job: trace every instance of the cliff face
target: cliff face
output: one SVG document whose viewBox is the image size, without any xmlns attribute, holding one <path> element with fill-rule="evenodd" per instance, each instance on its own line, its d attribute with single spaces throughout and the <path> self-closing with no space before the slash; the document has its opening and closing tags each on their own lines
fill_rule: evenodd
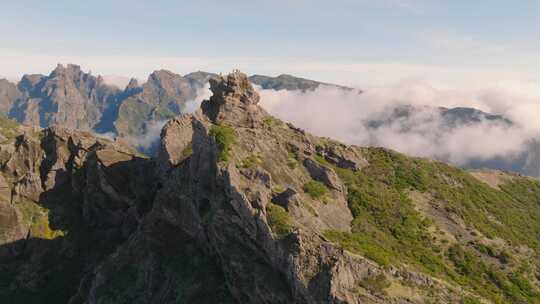
<svg viewBox="0 0 540 304">
<path fill-rule="evenodd" d="M 0 79 L 0 113 L 7 113 L 11 107 L 14 101 L 19 98 L 21 94 L 16 85 L 4 79 Z"/>
<path fill-rule="evenodd" d="M 184 77 L 165 70 L 160 70 L 152 73 L 145 84 L 137 90 L 132 90 L 133 83 L 126 89 L 127 97 L 120 106 L 117 119 L 114 123 L 115 129 L 120 136 L 136 136 L 144 134 L 148 127 L 148 123 L 169 119 L 181 113 L 185 112 L 186 103 L 196 98 L 198 89 L 202 88 L 203 84 L 195 83 Z"/>
<path fill-rule="evenodd" d="M 258 104 L 259 97 L 244 74 L 236 72 L 209 80 L 213 95 L 194 114 L 177 116 L 162 129 L 159 154 L 153 159 L 143 158 L 119 143 L 56 127 L 43 130 L 13 126 L 0 148 L 2 174 L 0 182 L 0 238 L 0 299 L 4 303 L 39 303 L 46 297 L 57 303 L 412 303 L 457 303 L 482 299 L 488 303 L 526 303 L 537 296 L 536 264 L 525 271 L 519 270 L 523 262 L 537 261 L 538 240 L 523 233 L 540 232 L 539 224 L 533 221 L 540 211 L 534 200 L 522 194 L 520 186 L 540 195 L 539 182 L 501 173 L 494 183 L 488 173 L 477 176 L 490 181 L 488 185 L 466 173 L 439 163 L 408 158 L 390 151 L 347 146 L 329 139 L 316 137 L 268 115 Z M 523 225 L 513 222 L 509 215 L 522 218 Z M 476 262 L 477 256 L 484 257 L 486 262 Z M 504 214 L 499 213 L 504 203 L 507 207 Z"/>
<path fill-rule="evenodd" d="M 308 171 L 274 164 L 287 162 L 290 157 L 287 147 L 314 151 L 310 143 L 302 140 L 304 135 L 280 123 L 278 138 L 269 125 L 278 123 L 258 106 L 258 97 L 244 75 L 236 73 L 210 83 L 214 96 L 203 103 L 202 110 L 194 114 L 180 117 L 168 123 L 162 132 L 162 146 L 158 161 L 158 169 L 162 186 L 156 194 L 153 207 L 139 231 L 113 256 L 104 263 L 110 267 L 101 267 L 87 279 L 92 282 L 86 290 L 80 290 L 82 299 L 89 296 L 103 299 L 112 293 L 116 297 L 107 299 L 111 304 L 121 299 L 136 303 L 173 302 L 180 298 L 182 302 L 213 303 L 217 302 L 254 303 L 307 303 L 332 298 L 330 287 L 332 270 L 340 251 L 323 242 L 317 235 L 322 229 L 331 228 L 348 231 L 352 217 L 343 195 L 343 187 L 331 173 L 313 163 L 313 173 L 333 186 L 332 195 L 336 200 L 331 205 L 318 202 L 292 190 L 291 196 L 282 198 L 283 207 L 278 207 L 281 212 L 286 208 L 304 218 L 302 233 L 285 237 L 290 231 L 273 233 L 268 225 L 267 214 L 272 198 L 276 196 L 282 183 L 298 189 L 312 177 Z M 126 289 L 118 290 L 111 283 L 135 279 L 140 285 L 126 284 Z M 304 199 L 312 204 L 311 211 L 321 215 L 317 218 L 312 218 L 302 205 Z M 317 259 L 308 269 L 303 264 L 303 259 Z M 362 163 L 361 157 L 354 155 L 352 162 Z M 343 151 L 336 152 L 336 158 L 347 151 L 345 147 L 341 147 Z M 312 278 L 313 274 L 321 272 L 321 278 Z M 323 255 L 315 257 L 315 252 L 323 250 Z M 317 300 L 313 295 L 314 291 L 319 295 Z M 133 268 L 134 264 L 146 266 Z M 201 280 L 208 282 L 201 286 Z M 310 240 L 303 243 L 304 237 Z"/>
<path fill-rule="evenodd" d="M 118 90 L 104 84 L 101 77 L 95 77 L 87 73 L 82 72 L 79 66 L 71 65 L 65 66 L 59 65 L 49 76 L 35 75 L 25 75 L 18 86 L 21 96 L 14 101 L 8 112 L 9 116 L 25 124 L 47 127 L 53 125 L 61 125 L 68 128 L 83 130 L 89 130 L 100 129 L 99 124 L 106 124 L 107 113 L 113 111 L 117 104 L 116 94 Z"/>
<path fill-rule="evenodd" d="M 56 303 L 64 303 L 76 292 L 81 276 L 109 254 L 133 232 L 151 204 L 153 182 L 151 161 L 137 156 L 132 149 L 106 140 L 98 139 L 86 133 L 72 131 L 59 127 L 53 127 L 44 130 L 18 126 L 4 122 L 2 126 L 2 133 L 6 139 L 0 146 L 1 178 L 0 217 L 0 266 L 2 273 L 0 280 L 0 298 L 2 303 L 39 303 L 44 299 Z"/>
</svg>

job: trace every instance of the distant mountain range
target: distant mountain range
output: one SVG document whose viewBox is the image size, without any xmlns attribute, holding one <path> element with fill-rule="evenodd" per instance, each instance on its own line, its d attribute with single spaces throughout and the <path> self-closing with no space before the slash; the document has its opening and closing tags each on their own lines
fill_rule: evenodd
<svg viewBox="0 0 540 304">
<path fill-rule="evenodd" d="M 164 122 L 182 113 L 191 111 L 190 105 L 207 85 L 210 78 L 217 78 L 217 74 L 199 71 L 187 74 L 182 76 L 166 70 L 157 70 L 150 74 L 146 82 L 141 85 L 137 79 L 130 79 L 124 89 L 112 84 L 127 82 L 112 76 L 103 77 L 84 72 L 79 65 L 69 64 L 67 66 L 59 65 L 48 75 L 31 74 L 25 75 L 17 84 L 0 78 L 0 113 L 23 124 L 47 127 L 54 125 L 61 125 L 68 128 L 98 133 L 126 139 L 135 139 L 143 137 L 154 128 L 157 133 Z M 540 143 L 531 139 L 527 150 L 511 161 L 503 159 L 475 160 L 465 165 L 469 168 L 477 168 L 484 167 L 497 169 L 510 170 L 532 176 L 540 176 L 540 166 L 536 160 L 540 160 Z M 443 119 L 442 133 L 462 126 L 479 124 L 485 121 L 495 121 L 512 127 L 513 122 L 503 116 L 486 113 L 474 108 L 429 108 Z M 306 79 L 283 74 L 276 77 L 253 75 L 248 78 L 250 82 L 265 90 L 313 91 L 323 86 L 351 91 L 353 88 Z M 419 125 L 428 125 L 430 121 L 428 116 L 421 121 L 412 118 L 414 113 L 426 109 L 408 105 L 390 107 L 380 116 L 365 122 L 367 128 L 376 129 L 398 123 L 401 131 L 407 132 Z M 153 153 L 155 146 L 144 146 L 137 147 L 144 152 Z"/>
<path fill-rule="evenodd" d="M 69 128 L 100 133 L 111 133 L 121 137 L 140 136 L 146 133 L 150 123 L 167 120 L 186 111 L 187 103 L 195 99 L 199 91 L 207 84 L 209 79 L 219 75 L 200 71 L 181 76 L 166 70 L 154 71 L 142 85 L 135 79 L 131 79 L 125 88 L 120 88 L 109 83 L 120 83 L 119 79 L 110 76 L 106 79 L 83 72 L 79 65 L 69 64 L 67 66 L 59 65 L 48 75 L 26 75 L 16 84 L 4 79 L 0 81 L 0 112 L 21 123 L 43 127 L 54 125 L 61 125 Z M 344 89 L 348 88 L 295 77 L 288 75 L 273 77 L 255 75 L 249 78 L 254 83 L 266 89 L 283 90 L 314 90 L 321 85 L 333 86 Z"/>
<path fill-rule="evenodd" d="M 169 120 L 162 130 L 158 155 L 146 157 L 120 142 L 98 137 L 93 134 L 56 126 L 45 129 L 23 125 L 0 117 L 0 303 L 173 304 L 182 303 L 211 304 L 423 304 L 432 303 L 477 304 L 482 303 L 535 304 L 540 300 L 540 203 L 540 180 L 492 170 L 468 172 L 437 161 L 412 157 L 386 149 L 342 144 L 329 138 L 320 138 L 268 114 L 260 105 L 260 96 L 245 74 L 238 71 L 209 81 L 212 95 L 201 103 L 201 110 Z M 129 98 L 152 107 L 176 111 L 178 104 L 167 99 L 147 100 L 158 83 L 174 87 L 187 84 L 168 72 L 156 72 L 144 88 L 138 88 Z M 76 87 L 87 94 L 80 101 L 107 101 L 101 94 L 110 90 L 85 75 Z M 443 111 L 450 123 L 465 117 L 473 121 L 479 113 L 465 109 Z M 63 90 L 54 91 L 56 82 L 49 79 L 35 89 L 61 100 Z M 190 93 L 160 87 L 160 92 L 179 99 L 188 98 Z M 48 98 L 37 99 L 47 106 Z"/>
</svg>

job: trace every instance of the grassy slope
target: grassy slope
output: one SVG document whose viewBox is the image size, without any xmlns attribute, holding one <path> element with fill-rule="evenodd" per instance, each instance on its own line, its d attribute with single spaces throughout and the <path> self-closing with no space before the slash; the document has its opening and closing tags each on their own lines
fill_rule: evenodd
<svg viewBox="0 0 540 304">
<path fill-rule="evenodd" d="M 476 179 L 465 171 L 437 162 L 407 157 L 398 153 L 378 148 L 367 148 L 362 150 L 371 165 L 358 172 L 333 167 L 348 188 L 348 199 L 354 218 L 352 234 L 328 230 L 325 236 L 350 251 L 360 253 L 384 266 L 395 265 L 405 265 L 461 286 L 482 297 L 497 303 L 540 303 L 540 296 L 537 283 L 539 259 L 536 253 L 540 248 L 540 181 L 518 177 L 501 186 L 501 190 L 494 189 Z M 437 239 L 433 232 L 438 230 L 442 224 L 417 212 L 414 203 L 410 198 L 411 191 L 417 191 L 438 201 L 449 218 L 457 217 L 467 231 L 479 231 L 473 239 L 458 235 L 454 236 L 457 241 L 452 243 Z M 520 249 L 529 248 L 534 254 L 524 255 Z M 484 245 L 492 240 L 498 240 L 498 246 Z M 316 160 L 326 165 L 332 166 L 319 156 Z"/>
</svg>

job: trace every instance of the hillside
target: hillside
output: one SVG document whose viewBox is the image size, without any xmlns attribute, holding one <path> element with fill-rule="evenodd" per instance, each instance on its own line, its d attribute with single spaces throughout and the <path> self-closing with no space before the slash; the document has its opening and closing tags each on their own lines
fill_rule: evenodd
<svg viewBox="0 0 540 304">
<path fill-rule="evenodd" d="M 57 127 L 45 129 L 26 129 L 6 120 L 2 128 L 10 134 L 0 146 L 1 177 L 0 214 L 0 303 L 42 303 L 43 299 L 56 303 L 540 303 L 540 181 L 497 171 L 467 172 L 436 161 L 412 158 L 386 149 L 347 146 L 327 138 L 319 138 L 273 117 L 258 106 L 259 97 L 244 74 L 237 72 L 210 80 L 213 96 L 194 113 L 175 117 L 162 130 L 159 154 L 154 158 L 145 158 L 118 142 L 95 138 L 90 134 Z"/>
</svg>

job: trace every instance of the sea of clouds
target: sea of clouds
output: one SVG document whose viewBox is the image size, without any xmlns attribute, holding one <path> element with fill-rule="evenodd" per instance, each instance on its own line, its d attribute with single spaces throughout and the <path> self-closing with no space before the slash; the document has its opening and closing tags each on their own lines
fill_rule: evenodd
<svg viewBox="0 0 540 304">
<path fill-rule="evenodd" d="M 390 86 L 369 88 L 361 92 L 357 90 L 349 91 L 330 86 L 321 86 L 313 91 L 266 90 L 256 87 L 261 97 L 261 106 L 274 115 L 316 135 L 334 138 L 349 144 L 364 146 L 382 146 L 414 156 L 438 159 L 462 166 L 466 166 L 472 162 L 481 162 L 496 159 L 511 163 L 524 155 L 531 146 L 531 142 L 540 137 L 540 83 L 530 82 L 505 81 L 483 88 L 472 88 L 460 90 L 436 87 L 424 81 L 406 81 Z M 491 120 L 481 119 L 477 122 L 449 128 L 437 107 L 470 107 L 492 114 L 498 114 L 512 121 L 511 125 L 500 120 Z M 165 121 L 148 123 L 146 135 L 126 139 L 143 151 L 151 149 L 158 139 Z M 208 85 L 199 90 L 198 97 L 186 104 L 185 112 L 192 112 L 198 109 L 202 100 L 209 98 L 211 94 Z M 406 118 L 390 119 L 393 110 L 402 105 L 414 106 L 414 110 Z M 370 126 L 369 121 L 386 121 L 386 123 L 377 127 Z"/>
<path fill-rule="evenodd" d="M 497 158 L 512 160 L 519 156 L 526 150 L 531 139 L 537 137 L 540 126 L 538 119 L 540 115 L 540 89 L 537 89 L 538 95 L 522 94 L 520 88 L 499 86 L 486 89 L 459 91 L 447 89 L 437 89 L 427 83 L 417 82 L 405 82 L 394 86 L 373 88 L 360 94 L 356 91 L 344 91 L 334 87 L 322 86 L 315 90 L 309 92 L 260 90 L 262 106 L 274 115 L 318 135 L 334 138 L 350 144 L 387 147 L 410 155 L 440 159 L 459 165 L 465 165 L 471 161 L 486 160 Z M 448 128 L 437 107 L 472 107 L 489 113 L 502 115 L 512 121 L 512 126 L 502 122 L 482 119 L 478 123 L 459 125 L 454 128 Z M 388 120 L 395 107 L 411 104 L 415 109 L 409 117 L 393 120 L 375 129 L 367 123 L 374 120 Z"/>
</svg>

